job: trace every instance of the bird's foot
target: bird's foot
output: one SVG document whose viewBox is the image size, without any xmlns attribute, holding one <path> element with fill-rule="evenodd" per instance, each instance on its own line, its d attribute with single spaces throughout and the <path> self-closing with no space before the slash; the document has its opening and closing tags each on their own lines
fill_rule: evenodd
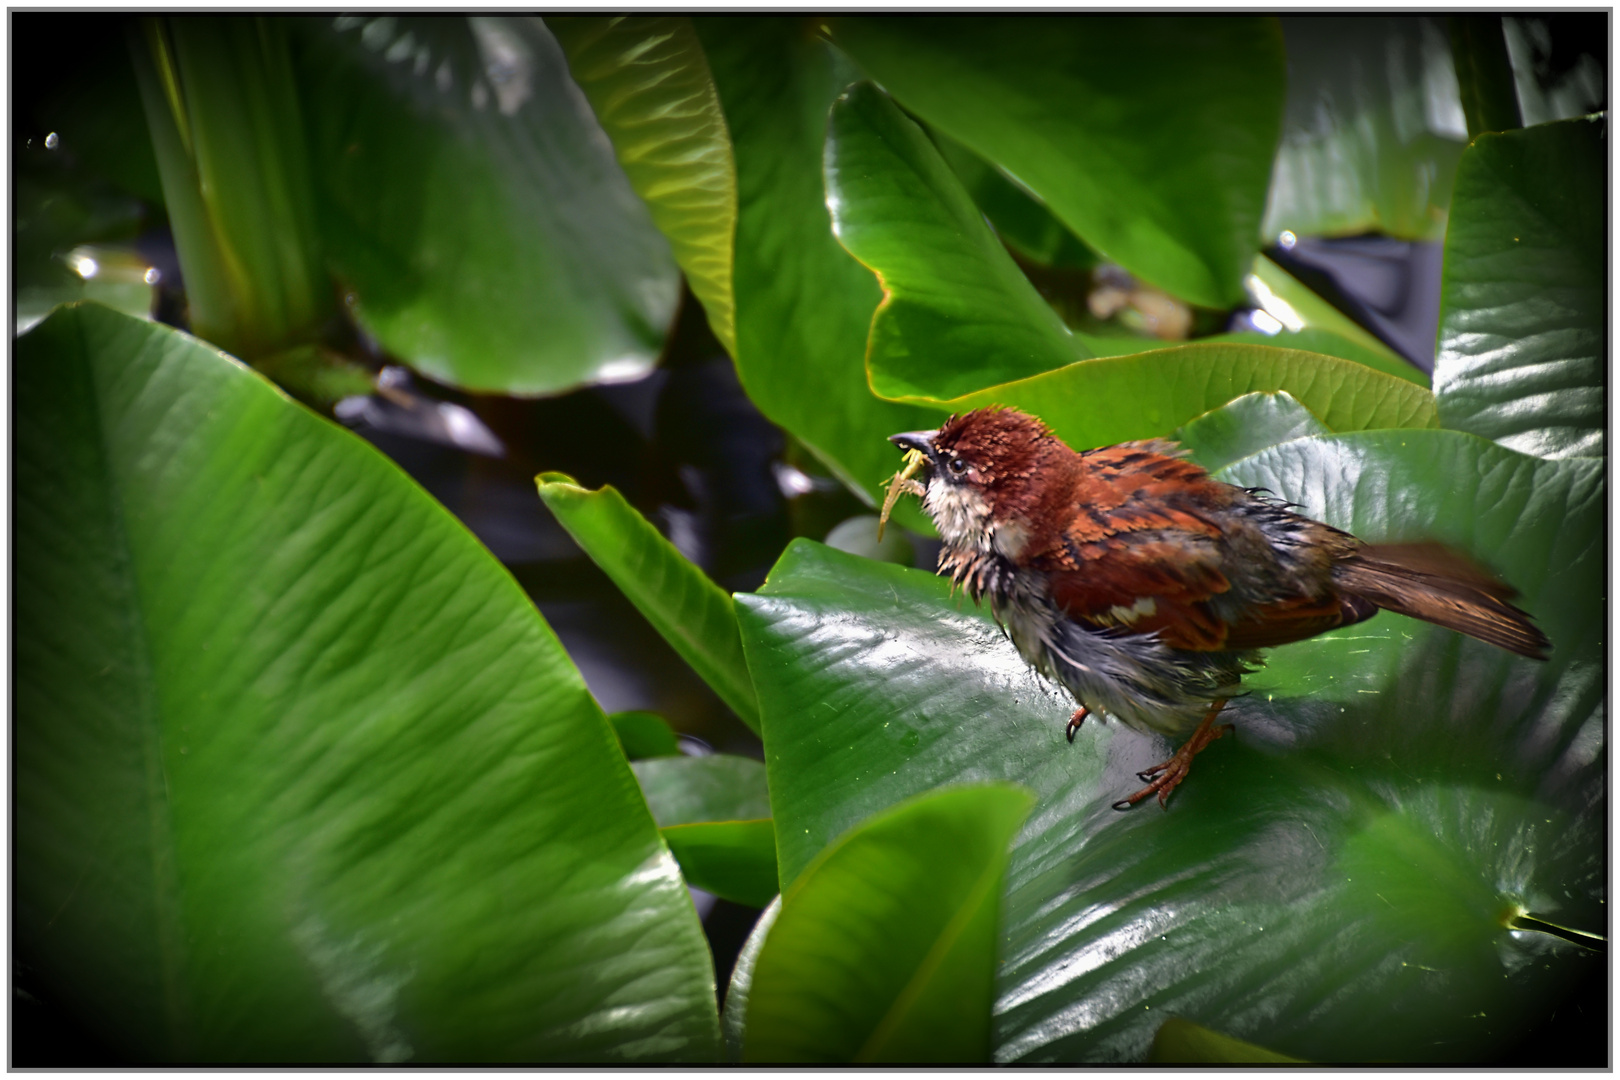
<svg viewBox="0 0 1620 1080">
<path fill-rule="evenodd" d="M 1112 805 L 1114 810 L 1125 810 L 1156 793 L 1161 808 L 1167 808 L 1168 797 L 1189 773 L 1193 758 L 1212 742 L 1235 730 L 1232 724 L 1214 725 L 1214 721 L 1226 703 L 1225 698 L 1215 702 L 1191 737 L 1168 759 L 1138 773 L 1138 778 L 1148 782 L 1147 786 Z"/>
<path fill-rule="evenodd" d="M 1077 732 L 1089 714 L 1087 706 L 1081 705 L 1073 713 L 1066 727 L 1067 740 L 1072 743 Z"/>
</svg>

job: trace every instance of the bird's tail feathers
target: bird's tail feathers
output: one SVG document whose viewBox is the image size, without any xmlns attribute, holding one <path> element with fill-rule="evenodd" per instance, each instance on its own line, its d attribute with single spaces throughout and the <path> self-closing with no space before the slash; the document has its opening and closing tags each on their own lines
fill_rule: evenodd
<svg viewBox="0 0 1620 1080">
<path fill-rule="evenodd" d="M 1465 556 L 1436 543 L 1364 545 L 1353 555 L 1335 564 L 1334 579 L 1343 592 L 1366 599 L 1381 608 L 1446 627 L 1529 658 L 1545 659 L 1550 642 L 1525 612 L 1508 602 L 1517 592 Z"/>
</svg>

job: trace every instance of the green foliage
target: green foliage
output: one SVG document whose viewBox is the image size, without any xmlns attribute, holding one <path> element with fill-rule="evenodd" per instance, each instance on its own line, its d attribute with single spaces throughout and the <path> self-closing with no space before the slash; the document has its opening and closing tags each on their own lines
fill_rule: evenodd
<svg viewBox="0 0 1620 1080">
<path fill-rule="evenodd" d="M 1096 359 L 1016 382 L 989 387 L 950 401 L 951 408 L 959 410 L 993 404 L 1013 406 L 1039 415 L 1072 446 L 1088 447 L 1165 434 L 1186 421 L 1239 396 L 1254 392 L 1287 391 L 1335 431 L 1394 427 L 1426 428 L 1436 425 L 1434 398 L 1422 387 L 1337 358 L 1271 346 L 1196 342 L 1132 355 Z"/>
<path fill-rule="evenodd" d="M 774 829 L 764 765 L 750 759 L 728 755 L 707 755 L 699 757 L 669 757 L 632 765 L 649 806 L 688 882 L 726 899 L 754 907 L 765 907 L 778 892 Z"/>
<path fill-rule="evenodd" d="M 1296 323 L 1269 339 L 1272 343 L 1349 359 L 1426 387 L 1429 381 L 1423 372 L 1406 361 L 1376 337 L 1347 317 L 1268 258 L 1263 255 L 1256 258 L 1249 288 L 1266 308 L 1278 307 Z M 1264 335 L 1253 333 L 1218 335 L 1228 340 L 1262 343 Z"/>
<path fill-rule="evenodd" d="M 521 394 L 555 393 L 585 382 L 634 378 L 652 368 L 680 291 L 676 265 L 646 206 L 638 199 L 578 88 L 569 80 L 563 52 L 540 20 L 510 16 L 402 17 L 384 16 L 311 17 L 298 22 L 297 68 L 321 207 L 321 228 L 334 271 L 354 294 L 353 315 L 384 347 L 435 379 L 470 389 Z"/>
<path fill-rule="evenodd" d="M 171 330 L 88 305 L 60 310 L 17 343 L 18 636 L 16 928 L 20 953 L 101 1037 L 138 1062 L 684 1060 L 713 1056 L 718 1040 L 709 961 L 690 902 L 602 715 L 562 648 L 520 589 L 463 527 L 372 448 L 297 405 L 239 364 Z"/>
<path fill-rule="evenodd" d="M 546 20 L 568 57 L 571 72 L 612 141 L 615 153 L 632 186 L 645 202 L 693 290 L 703 304 L 716 338 L 735 354 L 735 324 L 732 294 L 732 250 L 737 214 L 736 174 L 724 118 L 704 55 L 689 20 L 677 17 L 553 17 Z"/>
<path fill-rule="evenodd" d="M 1484 133 L 1517 129 L 1522 125 L 1513 72 L 1503 30 L 1503 19 L 1496 15 L 1459 15 L 1448 18 L 1453 58 L 1461 103 L 1471 138 Z"/>
<path fill-rule="evenodd" d="M 750 907 L 763 908 L 776 896 L 778 874 L 775 856 L 774 824 L 768 817 L 747 820 L 691 823 L 663 827 L 661 832 L 690 884 L 728 900 Z"/>
<path fill-rule="evenodd" d="M 864 360 L 868 325 L 881 293 L 870 275 L 842 249 L 832 234 L 821 174 L 828 108 L 856 75 L 846 59 L 812 36 L 813 24 L 797 19 L 710 17 L 697 22 L 731 134 L 738 179 L 739 205 L 733 285 L 737 308 L 737 371 L 745 390 L 761 411 L 804 443 L 840 478 L 875 506 L 883 495 L 879 483 L 895 470 L 886 435 L 938 424 L 938 413 L 882 401 L 868 388 Z M 921 527 L 922 516 L 912 507 L 902 507 L 905 523 Z"/>
<path fill-rule="evenodd" d="M 862 83 L 833 105 L 828 136 L 827 187 L 836 235 L 883 282 L 885 297 L 875 313 L 868 342 L 868 363 L 873 389 L 886 396 L 963 408 L 993 403 L 1023 407 L 1040 415 L 1075 446 L 1092 446 L 1153 435 L 1248 391 L 1288 389 L 1338 429 L 1432 424 L 1433 399 L 1424 389 L 1356 364 L 1264 345 L 1229 342 L 1196 344 L 1089 361 L 1090 343 L 1069 331 L 1035 291 L 984 224 L 968 196 L 921 132 L 876 87 Z"/>
<path fill-rule="evenodd" d="M 1252 393 L 1241 396 L 1220 407 L 1193 419 L 1176 430 L 1175 438 L 1202 467 L 1213 472 L 1266 447 L 1298 438 L 1329 434 L 1329 430 L 1285 390 L 1269 393 Z"/>
<path fill-rule="evenodd" d="M 742 1057 L 745 1062 L 954 1062 L 987 1060 L 990 1041 L 990 1010 L 999 906 L 1008 844 L 1030 807 L 1029 793 L 1005 784 L 958 787 L 927 793 L 865 821 L 827 847 L 784 892 L 781 910 L 753 966 Z"/>
<path fill-rule="evenodd" d="M 1091 356 L 1034 288 L 986 224 L 982 214 L 920 128 L 871 83 L 862 82 L 840 97 L 831 110 L 825 159 L 826 183 L 834 233 L 846 249 L 877 275 L 885 294 L 873 320 L 868 346 L 874 389 L 888 397 L 952 397 L 990 383 L 1008 382 Z"/>
<path fill-rule="evenodd" d="M 133 52 L 148 125 L 156 147 L 165 200 L 185 274 L 192 325 L 200 335 L 243 357 L 254 358 L 304 342 L 332 312 L 332 298 L 325 282 L 307 150 L 285 20 L 262 16 L 243 19 L 144 19 Z"/>
<path fill-rule="evenodd" d="M 1227 18 L 953 18 L 849 17 L 833 23 L 833 38 L 909 110 L 1014 174 L 1089 246 L 1146 281 L 1197 304 L 1224 308 L 1242 300 L 1242 281 L 1255 252 L 1281 117 L 1286 78 L 1281 34 L 1274 20 Z"/>
<path fill-rule="evenodd" d="M 732 601 L 610 486 L 591 493 L 562 473 L 546 473 L 537 478 L 542 500 L 579 545 L 625 593 L 667 641 L 750 728 L 758 729 L 757 706 L 738 637 Z"/>
<path fill-rule="evenodd" d="M 929 131 L 932 141 L 995 229 L 998 236 L 1022 256 L 1044 265 L 1073 269 L 1090 269 L 1098 263 L 1098 256 L 1039 201 L 1004 173 L 960 143 L 939 131 Z"/>
<path fill-rule="evenodd" d="M 1452 226 L 1447 239 L 1435 384 L 1442 422 L 1523 451 L 1549 457 L 1604 454 L 1605 311 L 1604 186 L 1606 119 L 1597 115 L 1478 138 L 1459 165 Z"/>
<path fill-rule="evenodd" d="M 1330 16 L 1314 14 L 1281 18 L 1289 63 L 1287 106 L 1263 232 L 1269 241 L 1288 229 L 1301 236 L 1351 236 L 1374 231 L 1406 239 L 1439 240 L 1445 233 L 1453 177 L 1468 136 L 1443 16 L 1363 18 L 1360 14 Z"/>
<path fill-rule="evenodd" d="M 724 1039 L 726 1060 L 735 1063 L 742 1059 L 747 1012 L 754 972 L 760 952 L 781 910 L 782 898 L 779 894 L 761 913 L 735 960 L 731 982 L 726 994 L 722 1016 L 722 1034 Z"/>
</svg>

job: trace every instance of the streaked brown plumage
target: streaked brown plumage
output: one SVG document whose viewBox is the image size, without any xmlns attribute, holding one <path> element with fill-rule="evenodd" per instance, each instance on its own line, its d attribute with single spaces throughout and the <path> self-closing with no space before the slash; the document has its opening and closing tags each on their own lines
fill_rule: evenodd
<svg viewBox="0 0 1620 1080">
<path fill-rule="evenodd" d="M 1117 804 L 1123 807 L 1156 793 L 1162 805 L 1203 747 L 1231 728 L 1213 722 L 1246 673 L 1261 661 L 1256 650 L 1294 642 L 1368 619 L 1383 609 L 1433 622 L 1531 658 L 1544 659 L 1549 643 L 1524 612 L 1509 603 L 1514 591 L 1466 558 L 1436 543 L 1372 545 L 1331 526 L 1300 516 L 1268 494 L 1215 481 L 1166 440 L 1131 442 L 1076 454 L 1038 420 L 1015 410 L 982 409 L 952 418 L 936 432 L 903 433 L 891 440 L 927 456 L 922 500 L 944 539 L 939 568 L 978 600 L 988 595 L 995 616 L 1029 664 L 1066 687 L 1080 705 L 1069 725 L 1069 738 L 1089 712 L 1100 712 L 1143 730 L 1193 735 L 1171 759 L 1142 773 L 1149 785 Z"/>
</svg>

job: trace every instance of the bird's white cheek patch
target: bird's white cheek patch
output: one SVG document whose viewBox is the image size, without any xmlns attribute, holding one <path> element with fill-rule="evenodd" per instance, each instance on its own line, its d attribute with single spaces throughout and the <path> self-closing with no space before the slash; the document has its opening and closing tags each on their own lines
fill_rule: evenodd
<svg viewBox="0 0 1620 1080">
<path fill-rule="evenodd" d="M 944 540 L 951 544 L 967 544 L 985 549 L 990 542 L 989 519 L 989 504 L 983 493 L 971 487 L 951 483 L 937 476 L 929 482 L 926 506 Z"/>
</svg>

